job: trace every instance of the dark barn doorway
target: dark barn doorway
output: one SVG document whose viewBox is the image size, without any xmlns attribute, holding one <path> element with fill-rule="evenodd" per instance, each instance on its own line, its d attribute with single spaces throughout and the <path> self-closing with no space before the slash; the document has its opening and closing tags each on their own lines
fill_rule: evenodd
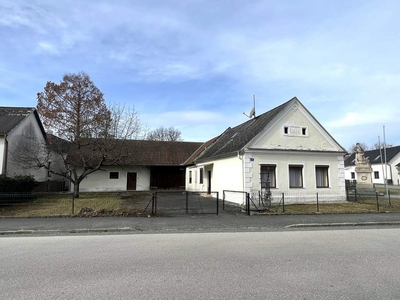
<svg viewBox="0 0 400 300">
<path fill-rule="evenodd" d="M 185 168 L 178 166 L 174 167 L 168 166 L 158 166 L 156 167 L 151 167 L 150 178 L 150 185 L 151 189 L 161 189 L 166 190 L 181 189 L 185 189 Z"/>
</svg>

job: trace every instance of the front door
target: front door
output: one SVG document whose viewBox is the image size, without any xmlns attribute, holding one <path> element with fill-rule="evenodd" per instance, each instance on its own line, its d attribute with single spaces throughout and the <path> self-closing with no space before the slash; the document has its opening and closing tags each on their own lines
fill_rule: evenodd
<svg viewBox="0 0 400 300">
<path fill-rule="evenodd" d="M 136 190 L 137 174 L 138 173 L 127 173 L 127 190 Z"/>
</svg>

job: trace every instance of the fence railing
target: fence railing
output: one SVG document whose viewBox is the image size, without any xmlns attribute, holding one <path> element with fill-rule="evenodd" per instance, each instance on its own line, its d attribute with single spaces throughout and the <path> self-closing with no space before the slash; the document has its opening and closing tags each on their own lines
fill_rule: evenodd
<svg viewBox="0 0 400 300">
<path fill-rule="evenodd" d="M 397 189 L 392 191 L 389 189 L 387 194 L 383 192 L 378 191 L 366 193 L 361 190 L 354 189 L 352 192 L 347 194 L 347 200 L 351 202 L 358 203 L 366 205 L 375 205 L 377 211 L 385 210 L 392 211 L 396 211 L 400 210 L 400 194 Z"/>
<path fill-rule="evenodd" d="M 96 192 L 80 193 L 78 198 L 74 197 L 72 193 L 24 193 L 0 194 L 0 217 L 10 216 L 19 217 L 46 216 L 69 216 L 73 215 L 82 216 L 126 216 L 184 214 L 214 214 L 218 215 L 220 212 L 220 202 L 218 192 L 193 192 L 178 190 L 180 191 L 139 191 L 109 192 Z"/>
<path fill-rule="evenodd" d="M 221 202 L 223 212 L 236 214 L 244 212 L 248 214 L 264 212 L 277 213 L 327 213 L 393 211 L 400 212 L 400 194 L 398 190 L 389 190 L 387 195 L 379 191 L 378 193 L 364 194 L 357 192 L 347 194 L 347 201 L 343 200 L 343 195 L 324 193 L 297 193 L 287 192 L 281 193 L 272 191 L 266 200 L 266 193 L 237 191 L 227 190 L 223 191 L 221 199 L 218 193 L 195 192 L 178 190 L 180 191 L 129 191 L 113 192 L 81 193 L 79 198 L 74 198 L 71 193 L 18 193 L 0 194 L 0 217 L 70 216 L 134 216 L 188 214 L 220 214 Z"/>
<path fill-rule="evenodd" d="M 180 191 L 158 191 L 153 193 L 151 208 L 151 213 L 154 215 L 181 214 L 214 214 L 219 215 L 219 192 L 202 192 Z"/>
</svg>

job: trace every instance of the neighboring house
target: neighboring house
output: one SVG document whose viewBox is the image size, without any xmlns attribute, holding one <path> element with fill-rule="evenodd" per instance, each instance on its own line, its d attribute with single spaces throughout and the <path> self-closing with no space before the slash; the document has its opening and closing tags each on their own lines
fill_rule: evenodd
<svg viewBox="0 0 400 300">
<path fill-rule="evenodd" d="M 128 140 L 122 142 L 127 154 L 118 164 L 106 164 L 99 170 L 87 176 L 80 184 L 80 192 L 93 191 L 119 191 L 132 190 L 185 189 L 185 167 L 183 164 L 202 144 L 197 142 L 180 142 L 141 140 Z"/>
<path fill-rule="evenodd" d="M 345 188 L 344 159 L 345 151 L 302 104 L 297 98 L 293 98 L 287 102 L 261 115 L 255 117 L 235 127 L 226 129 L 221 135 L 203 145 L 204 150 L 194 158 L 186 162 L 188 166 L 186 172 L 186 188 L 190 191 L 218 191 L 221 199 L 223 190 L 253 192 L 265 189 L 268 182 L 274 195 L 285 193 L 285 201 L 292 202 L 300 202 L 315 201 L 316 193 L 330 195 L 322 201 L 345 201 Z M 229 200 L 242 204 L 243 198 L 239 200 Z"/>
<path fill-rule="evenodd" d="M 385 153 L 384 149 L 376 149 L 374 150 L 365 151 L 364 154 L 365 158 L 369 160 L 372 169 L 372 173 L 371 175 L 373 184 L 385 184 Z M 400 146 L 386 148 L 386 152 L 387 158 L 386 162 L 387 168 L 386 176 L 389 184 L 394 185 L 400 185 L 400 178 L 399 171 L 400 161 Z M 345 159 L 345 176 L 346 180 L 356 180 L 355 165 L 355 155 L 354 153 Z"/>
<path fill-rule="evenodd" d="M 32 161 L 27 161 L 28 158 L 33 156 L 33 151 L 37 151 L 37 155 L 44 148 L 39 145 L 45 145 L 47 141 L 46 134 L 36 109 L 35 108 L 13 107 L 0 107 L 0 173 L 12 177 L 19 175 L 31 175 L 40 183 L 44 183 L 46 189 L 49 181 L 61 180 L 59 176 L 50 179 L 49 172 L 44 168 L 38 168 L 34 167 Z"/>
</svg>

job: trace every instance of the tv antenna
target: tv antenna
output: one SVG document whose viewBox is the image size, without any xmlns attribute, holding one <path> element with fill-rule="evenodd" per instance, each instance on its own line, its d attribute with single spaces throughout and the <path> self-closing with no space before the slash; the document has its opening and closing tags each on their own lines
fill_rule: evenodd
<svg viewBox="0 0 400 300">
<path fill-rule="evenodd" d="M 255 119 L 255 95 L 253 95 L 253 107 L 250 111 L 248 115 L 247 114 L 243 112 L 243 114 L 249 118 L 250 118 L 254 117 Z"/>
</svg>

